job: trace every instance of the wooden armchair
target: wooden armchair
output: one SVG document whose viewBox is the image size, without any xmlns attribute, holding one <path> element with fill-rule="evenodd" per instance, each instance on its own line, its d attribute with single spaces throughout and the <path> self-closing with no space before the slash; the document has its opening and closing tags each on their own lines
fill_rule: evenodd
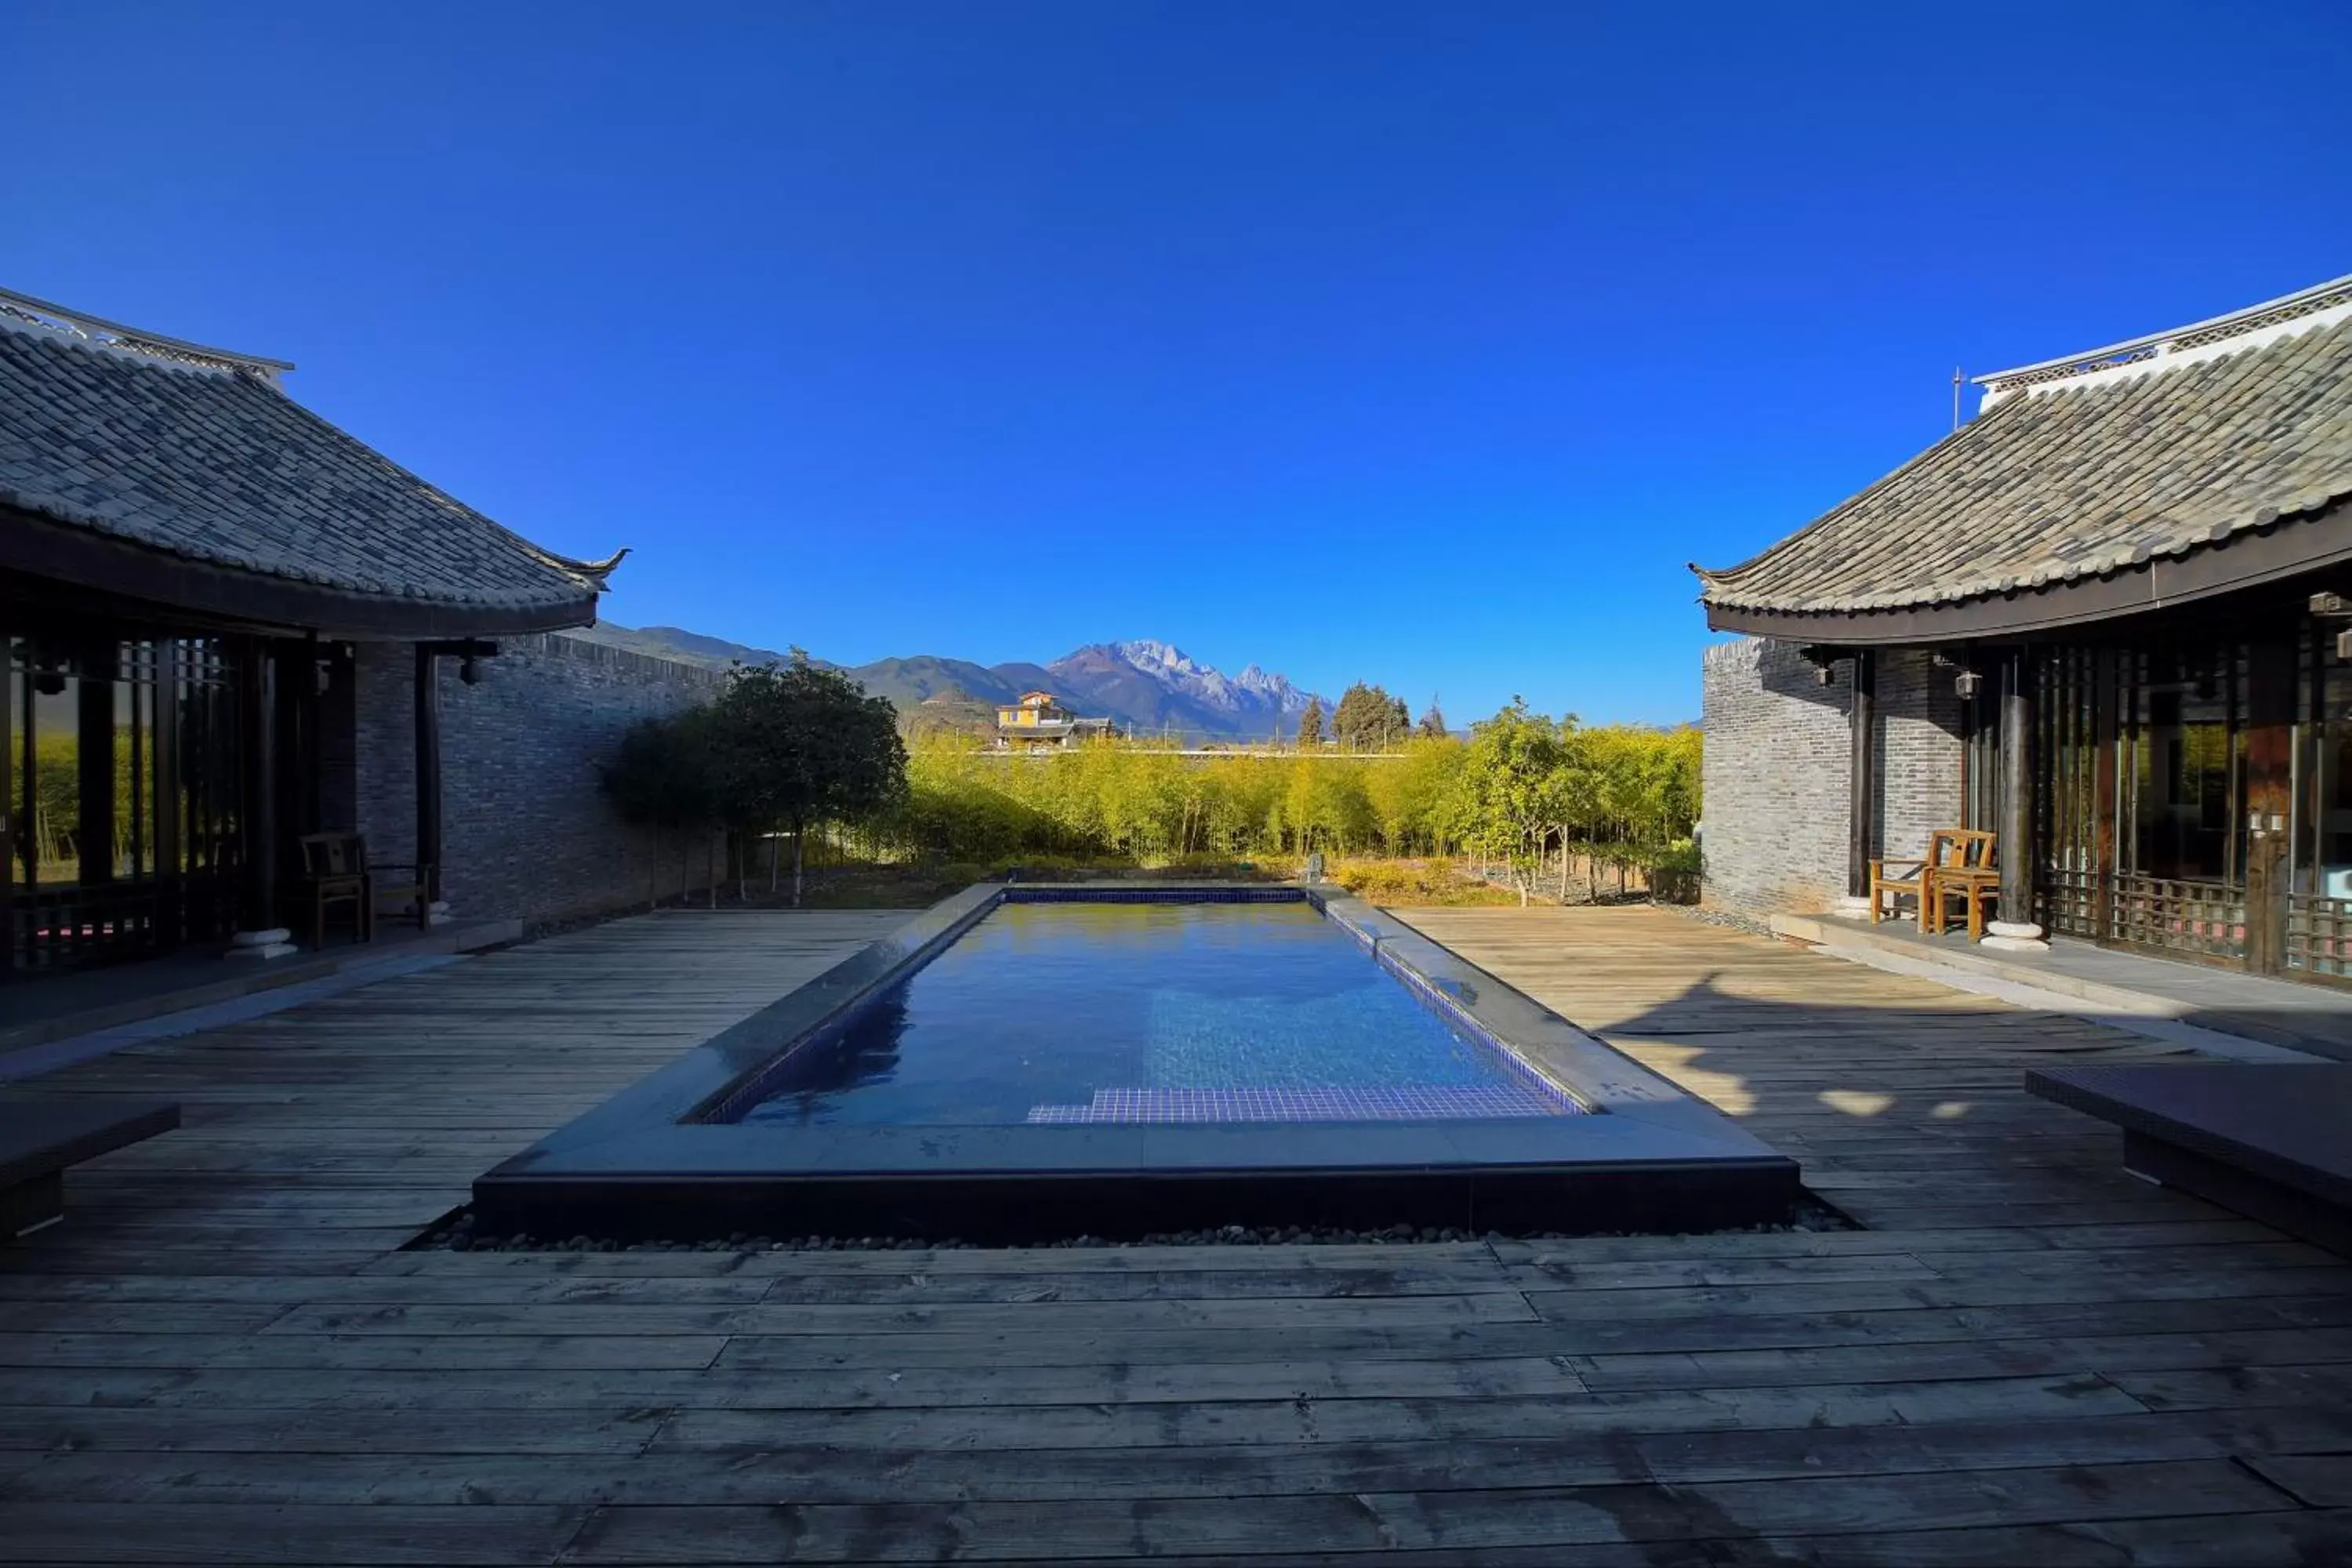
<svg viewBox="0 0 2352 1568">
<path fill-rule="evenodd" d="M 393 862 L 371 863 L 363 836 L 345 831 L 303 835 L 298 841 L 302 858 L 302 885 L 310 899 L 312 945 L 322 945 L 330 910 L 343 904 L 351 906 L 354 942 L 372 942 L 380 901 L 391 900 L 405 913 L 412 911 L 420 930 L 430 928 L 429 867 L 415 863 Z"/>
<path fill-rule="evenodd" d="M 431 864 L 422 862 L 384 862 L 371 864 L 372 900 L 370 924 L 373 931 L 374 914 L 387 904 L 404 918 L 413 918 L 420 931 L 428 930 L 431 923 Z M 387 878 L 378 872 L 394 872 L 400 875 Z"/>
<path fill-rule="evenodd" d="M 320 833 L 301 836 L 298 841 L 302 861 L 301 885 L 309 896 L 310 913 L 310 936 L 313 948 L 323 945 L 330 909 L 342 905 L 350 905 L 354 942 L 372 940 L 373 912 L 363 840 L 357 834 Z"/>
<path fill-rule="evenodd" d="M 1927 935 L 1942 934 L 1949 900 L 1962 900 L 1969 941 L 1979 941 L 1984 933 L 1986 905 L 1998 900 L 2000 874 L 1995 864 L 1996 834 L 1983 830 L 1949 830 L 1936 837 L 1951 841 L 1949 858 L 1931 868 L 1929 895 L 1920 903 L 1921 928 Z"/>
<path fill-rule="evenodd" d="M 1927 855 L 1916 858 L 1874 858 L 1869 861 L 1869 893 L 1873 924 L 1895 910 L 1886 901 L 1907 895 L 1914 900 L 1920 929 L 1929 935 L 1942 932 L 1947 897 L 1966 898 L 1971 939 L 1981 935 L 1984 901 L 1997 895 L 1999 874 L 1991 866 L 1996 835 L 1983 830 L 1947 829 L 1932 832 Z"/>
</svg>

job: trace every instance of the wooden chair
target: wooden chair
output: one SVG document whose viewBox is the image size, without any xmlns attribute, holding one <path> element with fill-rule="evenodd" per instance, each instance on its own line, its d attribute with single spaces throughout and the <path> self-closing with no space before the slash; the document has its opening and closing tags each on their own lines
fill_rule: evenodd
<svg viewBox="0 0 2352 1568">
<path fill-rule="evenodd" d="M 370 872 L 373 887 L 373 900 L 370 923 L 373 930 L 374 913 L 387 904 L 404 916 L 413 918 L 420 931 L 428 930 L 431 924 L 431 865 L 421 862 L 386 862 L 371 864 Z M 376 874 L 382 870 L 401 873 L 400 877 L 388 879 Z"/>
<path fill-rule="evenodd" d="M 388 906 L 414 918 L 420 930 L 430 929 L 430 867 L 415 862 L 371 862 L 364 837 L 349 831 L 303 835 L 299 841 L 303 859 L 303 884 L 310 895 L 312 945 L 322 945 L 329 910 L 345 903 L 352 905 L 354 942 L 373 942 L 379 908 Z"/>
<path fill-rule="evenodd" d="M 1936 837 L 1951 840 L 1949 858 L 1929 868 L 1929 895 L 1921 902 L 1921 930 L 1933 936 L 1944 931 L 1948 900 L 1957 898 L 1963 901 L 1969 939 L 1973 942 L 1983 939 L 1987 902 L 1998 900 L 2000 875 L 1994 863 L 1997 835 L 1986 830 L 1949 830 Z"/>
<path fill-rule="evenodd" d="M 1972 936 L 1981 934 L 1981 900 L 1998 890 L 1998 872 L 1990 869 L 1995 835 L 1983 830 L 1945 829 L 1931 833 L 1927 855 L 1917 858 L 1874 858 L 1869 861 L 1869 894 L 1874 925 L 1890 910 L 1885 900 L 1907 895 L 1913 898 L 1921 931 L 1938 935 L 1943 928 L 1943 899 L 1957 894 L 1969 897 Z"/>
<path fill-rule="evenodd" d="M 310 896 L 312 947 L 323 946 L 329 910 L 341 905 L 350 905 L 354 942 L 365 942 L 373 939 L 373 910 L 371 879 L 366 865 L 364 841 L 360 836 L 347 833 L 320 833 L 300 836 L 299 842 L 302 861 L 302 882 Z"/>
</svg>

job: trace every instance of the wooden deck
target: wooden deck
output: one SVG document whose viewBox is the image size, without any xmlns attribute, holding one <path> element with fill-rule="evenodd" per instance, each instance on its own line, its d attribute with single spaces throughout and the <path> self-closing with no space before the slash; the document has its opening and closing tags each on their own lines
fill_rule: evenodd
<svg viewBox="0 0 2352 1568">
<path fill-rule="evenodd" d="M 178 1095 L 190 1125 L 78 1173 L 66 1226 L 0 1254 L 0 1561 L 56 1563 L 586 1563 L 1174 1558 L 1570 1564 L 2325 1563 L 2352 1560 L 2352 1267 L 2120 1173 L 2113 1131 L 2021 1093 L 2027 1064 L 2147 1058 L 2163 1047 L 1640 909 L 1420 912 L 1426 931 L 1740 1115 L 1869 1229 L 1827 1234 L 1395 1247 L 919 1253 L 462 1254 L 394 1250 L 487 1166 L 892 922 L 887 914 L 667 915 L 621 922 L 76 1068 L 37 1088 Z"/>
</svg>

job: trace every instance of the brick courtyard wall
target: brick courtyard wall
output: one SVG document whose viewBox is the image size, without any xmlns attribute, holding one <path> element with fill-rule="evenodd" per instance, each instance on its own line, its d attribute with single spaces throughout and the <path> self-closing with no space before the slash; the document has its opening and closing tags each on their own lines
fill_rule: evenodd
<svg viewBox="0 0 2352 1568">
<path fill-rule="evenodd" d="M 1753 637 L 1708 647 L 1703 657 L 1704 903 L 1750 916 L 1823 910 L 1845 893 L 1849 812 L 1851 665 L 1840 660 L 1832 685 L 1822 687 L 1795 645 Z M 1925 649 L 1884 649 L 1878 655 L 1875 688 L 1879 720 L 1874 742 L 1879 789 L 1873 810 L 1872 853 L 1891 856 L 1920 853 L 1932 829 L 1958 826 L 1961 805 L 1960 707 L 1948 669 L 1938 669 Z"/>
<path fill-rule="evenodd" d="M 1751 637 L 1707 647 L 1703 656 L 1703 903 L 1757 917 L 1778 910 L 1819 910 L 1845 892 L 1850 750 L 1848 718 L 1851 687 L 1846 665 L 1835 665 L 1836 681 L 1823 688 L 1794 645 Z"/>
<path fill-rule="evenodd" d="M 1876 686 L 1880 723 L 1876 739 L 1879 800 L 1874 836 L 1877 854 L 1888 857 L 1924 855 L 1932 831 L 1960 826 L 1963 814 L 1962 706 L 1954 685 L 1957 669 L 1938 667 L 1926 649 L 1886 649 L 1878 656 Z"/>
<path fill-rule="evenodd" d="M 708 885 L 710 855 L 701 837 L 683 847 L 677 835 L 631 828 L 620 822 L 599 789 L 597 766 L 611 757 L 624 731 L 641 718 L 669 712 L 715 695 L 724 677 L 703 668 L 555 634 L 499 637 L 499 657 L 480 662 L 483 681 L 468 688 L 451 658 L 439 660 L 445 857 L 443 891 L 454 916 L 553 920 L 608 911 Z M 360 644 L 355 674 L 358 826 L 381 859 L 412 858 L 415 841 L 413 645 Z"/>
</svg>

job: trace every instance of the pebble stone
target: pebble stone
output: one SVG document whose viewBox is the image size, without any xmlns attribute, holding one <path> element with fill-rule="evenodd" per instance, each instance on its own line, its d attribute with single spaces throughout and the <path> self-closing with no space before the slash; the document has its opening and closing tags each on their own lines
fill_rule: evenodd
<svg viewBox="0 0 2352 1568">
<path fill-rule="evenodd" d="M 414 1246 L 453 1250 L 688 1251 L 722 1252 L 984 1250 L 982 1245 L 958 1237 L 867 1236 L 844 1237 L 814 1234 L 776 1238 L 737 1232 L 726 1238 L 625 1240 L 579 1236 L 562 1240 L 520 1236 L 499 1237 L 478 1234 L 470 1212 L 426 1233 Z M 1024 1244 L 1034 1248 L 1086 1249 L 1141 1246 L 1376 1245 L 1495 1242 L 1509 1239 L 1566 1241 L 1572 1236 L 1557 1230 L 1512 1232 L 1445 1226 L 1419 1226 L 1400 1223 L 1369 1229 L 1312 1226 L 1223 1226 L 1146 1233 L 1129 1240 L 1082 1235 Z M 1855 1228 L 1851 1221 L 1827 1205 L 1810 1200 L 1786 1223 L 1734 1228 L 1747 1233 L 1817 1232 Z M 1608 1236 L 1641 1233 L 1597 1232 Z"/>
</svg>

